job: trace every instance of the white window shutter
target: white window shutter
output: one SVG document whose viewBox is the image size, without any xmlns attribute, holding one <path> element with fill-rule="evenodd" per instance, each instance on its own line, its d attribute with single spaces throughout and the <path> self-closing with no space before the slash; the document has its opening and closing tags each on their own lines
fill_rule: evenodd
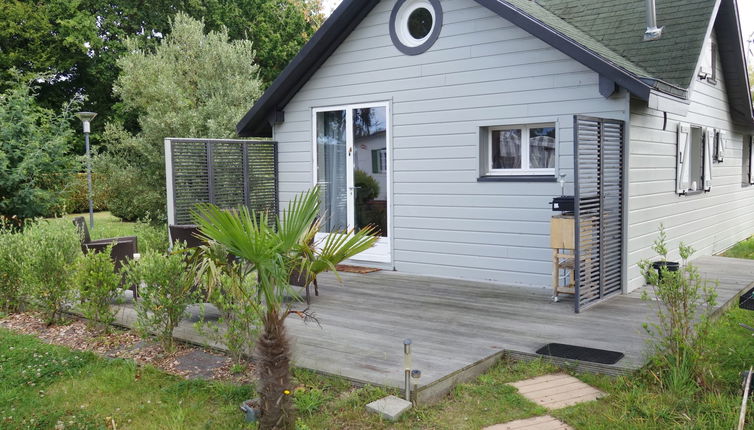
<svg viewBox="0 0 754 430">
<path fill-rule="evenodd" d="M 704 148 L 703 152 L 704 156 L 703 161 L 703 187 L 704 191 L 710 191 L 711 187 L 711 178 L 713 155 L 715 147 L 715 131 L 711 128 L 706 128 L 705 131 Z"/>
<path fill-rule="evenodd" d="M 749 136 L 749 143 L 748 141 L 749 149 L 749 182 L 750 184 L 754 184 L 754 136 Z"/>
<path fill-rule="evenodd" d="M 690 167 L 690 156 L 689 151 L 691 146 L 690 143 L 690 133 L 689 124 L 685 123 L 678 123 L 677 142 L 677 162 L 676 169 L 677 177 L 676 192 L 679 194 L 683 194 L 689 189 Z"/>
<path fill-rule="evenodd" d="M 717 133 L 716 148 L 715 153 L 717 162 L 723 162 L 724 160 L 727 143 L 727 132 L 723 130 L 719 130 Z"/>
</svg>

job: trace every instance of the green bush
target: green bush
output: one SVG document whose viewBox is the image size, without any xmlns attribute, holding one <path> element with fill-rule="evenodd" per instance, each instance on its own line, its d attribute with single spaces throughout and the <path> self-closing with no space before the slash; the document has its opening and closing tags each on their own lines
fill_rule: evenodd
<svg viewBox="0 0 754 430">
<path fill-rule="evenodd" d="M 60 113 L 39 106 L 34 87 L 17 73 L 13 82 L 7 82 L 9 89 L 0 95 L 0 215 L 17 216 L 22 219 L 44 216 L 51 216 L 62 208 L 64 185 L 78 167 L 76 159 L 70 152 L 69 142 L 73 139 L 74 132 L 71 127 L 72 111 L 77 104 L 70 104 Z"/>
<path fill-rule="evenodd" d="M 104 332 L 108 332 L 111 324 L 115 321 L 115 312 L 110 308 L 110 303 L 118 297 L 120 292 L 120 275 L 116 273 L 114 264 L 110 257 L 111 246 L 100 252 L 90 252 L 79 259 L 74 278 L 75 283 L 78 287 L 79 301 L 79 306 L 84 317 L 88 319 L 93 325 L 99 323 Z"/>
<path fill-rule="evenodd" d="M 139 260 L 129 262 L 125 268 L 127 283 L 141 286 L 139 290 L 140 299 L 136 301 L 137 321 L 137 328 L 141 335 L 146 337 L 154 333 L 159 339 L 166 351 L 172 352 L 174 348 L 172 333 L 183 317 L 188 305 L 194 303 L 197 294 L 194 290 L 193 273 L 187 262 L 181 246 L 177 245 L 172 253 L 165 254 L 150 250 L 143 254 Z"/>
<path fill-rule="evenodd" d="M 4 224 L 0 223 L 0 311 L 7 312 L 15 312 L 19 310 L 22 298 L 23 274 L 23 262 L 22 258 L 25 254 L 23 240 L 23 236 Z"/>
<path fill-rule="evenodd" d="M 79 213 L 88 212 L 89 207 L 87 173 L 79 173 L 72 176 L 65 187 L 63 208 L 65 213 Z M 95 211 L 103 211 L 107 210 L 105 188 L 104 183 L 105 179 L 102 175 L 92 174 L 93 192 L 93 203 Z"/>
<path fill-rule="evenodd" d="M 148 251 L 154 251 L 164 253 L 168 250 L 169 244 L 167 224 L 157 225 L 142 221 L 137 221 L 134 228 L 134 233 L 138 239 L 138 246 L 140 253 L 144 253 Z"/>
<path fill-rule="evenodd" d="M 23 235 L 25 257 L 23 265 L 23 278 L 29 301 L 42 312 L 44 320 L 49 324 L 55 323 L 71 301 L 73 294 L 73 275 L 76 261 L 81 255 L 80 239 L 76 230 L 68 219 L 55 219 L 53 220 L 42 220 L 32 223 L 25 228 Z"/>
<path fill-rule="evenodd" d="M 199 247 L 199 252 L 194 256 L 200 261 L 197 265 L 197 281 L 207 287 L 207 300 L 217 308 L 221 315 L 216 321 L 208 321 L 203 317 L 196 325 L 198 331 L 208 337 L 224 345 L 236 365 L 241 363 L 245 353 L 252 350 L 261 328 L 260 307 L 257 301 L 257 286 L 253 276 L 248 276 L 248 268 L 239 262 L 230 260 L 226 248 L 215 242 Z"/>
</svg>

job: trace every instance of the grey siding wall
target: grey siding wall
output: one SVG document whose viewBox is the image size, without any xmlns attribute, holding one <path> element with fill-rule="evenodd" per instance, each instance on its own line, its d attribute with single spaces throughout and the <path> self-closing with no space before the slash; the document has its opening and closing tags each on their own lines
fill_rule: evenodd
<svg viewBox="0 0 754 430">
<path fill-rule="evenodd" d="M 628 283 L 629 290 L 639 287 L 644 283 L 636 264 L 642 259 L 655 257 L 654 253 L 650 248 L 657 235 L 658 226 L 663 223 L 669 236 L 673 259 L 678 259 L 677 245 L 682 241 L 696 248 L 696 256 L 715 254 L 754 234 L 754 188 L 742 182 L 743 143 L 751 131 L 734 126 L 730 118 L 725 85 L 719 66 L 717 85 L 697 80 L 693 86 L 689 111 L 686 117 L 668 113 L 667 129 L 663 130 L 663 112 L 648 108 L 644 102 L 631 101 L 629 198 Z M 700 195 L 679 196 L 675 194 L 676 172 L 676 132 L 678 122 L 726 130 L 728 134 L 726 157 L 722 163 L 713 162 L 711 191 Z"/>
<path fill-rule="evenodd" d="M 388 35 L 388 20 L 394 0 L 385 0 L 368 16 L 285 108 L 285 122 L 274 129 L 279 144 L 281 205 L 312 184 L 312 139 L 311 108 L 343 104 L 388 101 L 392 102 L 393 256 L 395 270 L 424 274 L 495 281 L 511 284 L 543 286 L 550 285 L 549 200 L 560 193 L 559 183 L 478 183 L 478 133 L 480 126 L 543 122 L 558 122 L 559 166 L 572 182 L 573 114 L 582 114 L 621 119 L 628 119 L 628 96 L 623 92 L 605 100 L 598 92 L 598 75 L 560 52 L 470 0 L 443 0 L 444 25 L 439 39 L 429 51 L 417 56 L 402 55 L 392 44 Z"/>
</svg>

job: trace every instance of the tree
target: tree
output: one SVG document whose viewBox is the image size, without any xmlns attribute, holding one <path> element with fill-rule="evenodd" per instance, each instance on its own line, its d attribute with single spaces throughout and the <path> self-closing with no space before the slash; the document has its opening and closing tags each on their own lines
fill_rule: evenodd
<svg viewBox="0 0 754 430">
<path fill-rule="evenodd" d="M 291 311 L 284 299 L 289 295 L 298 296 L 289 283 L 291 272 L 306 273 L 311 277 L 326 270 L 335 270 L 335 265 L 371 247 L 377 239 L 372 228 L 338 234 L 330 234 L 321 244 L 313 245 L 313 240 L 320 227 L 319 189 L 315 188 L 294 198 L 280 217 L 276 217 L 272 228 L 266 213 L 249 212 L 245 207 L 238 211 L 225 211 L 213 205 L 200 205 L 194 217 L 203 235 L 225 246 L 231 254 L 236 255 L 249 266 L 248 272 L 255 276 L 257 283 L 256 296 L 253 301 L 256 305 L 263 324 L 262 332 L 257 342 L 259 389 L 262 411 L 260 429 L 294 429 L 295 418 L 291 405 L 290 349 L 284 321 Z"/>
<path fill-rule="evenodd" d="M 135 135 L 130 133 L 119 124 L 108 124 L 105 136 L 110 152 L 99 165 L 110 185 L 108 206 L 116 216 L 128 219 L 144 218 L 163 219 L 165 210 L 165 174 L 163 140 L 167 137 L 183 136 L 215 138 L 227 138 L 235 136 L 235 125 L 261 92 L 262 84 L 258 77 L 258 67 L 253 64 L 254 53 L 251 42 L 246 40 L 230 41 L 226 30 L 204 33 L 204 24 L 180 12 L 172 22 L 170 32 L 154 50 L 142 48 L 138 39 L 128 39 L 129 53 L 117 61 L 121 72 L 115 84 L 115 93 L 122 98 L 124 109 L 137 115 L 140 131 Z"/>
<path fill-rule="evenodd" d="M 40 107 L 36 102 L 35 84 L 26 82 L 16 74 L 13 78 L 13 85 L 0 96 L 0 216 L 10 217 L 15 216 L 23 219 L 51 215 L 62 207 L 64 187 L 78 167 L 75 157 L 70 154 L 68 142 L 72 139 L 74 131 L 69 126 L 73 111 L 78 102 L 74 101 L 64 106 L 60 112 Z"/>
<path fill-rule="evenodd" d="M 9 88 L 10 76 L 7 71 L 13 68 L 31 76 L 49 72 L 49 78 L 40 84 L 39 101 L 43 107 L 56 108 L 77 94 L 88 96 L 87 109 L 99 112 L 99 121 L 93 123 L 94 134 L 98 135 L 104 128 L 104 124 L 117 118 L 124 122 L 128 130 L 135 132 L 138 128 L 135 118 L 125 113 L 111 89 L 118 75 L 117 59 L 129 51 L 125 41 L 129 38 L 138 40 L 144 49 L 153 49 L 169 33 L 171 18 L 177 13 L 182 12 L 196 19 L 203 19 L 208 30 L 219 31 L 226 26 L 230 40 L 251 39 L 258 53 L 254 59 L 260 65 L 262 78 L 267 83 L 271 82 L 316 30 L 323 20 L 319 0 L 149 0 L 49 0 L 42 2 L 0 0 L 0 92 Z"/>
</svg>

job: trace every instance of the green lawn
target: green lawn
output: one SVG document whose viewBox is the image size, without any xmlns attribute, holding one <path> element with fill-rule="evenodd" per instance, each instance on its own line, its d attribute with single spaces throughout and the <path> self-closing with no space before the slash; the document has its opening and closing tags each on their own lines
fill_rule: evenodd
<svg viewBox="0 0 754 430">
<path fill-rule="evenodd" d="M 87 429 L 112 428 L 112 420 L 118 429 L 234 429 L 247 427 L 238 409 L 238 404 L 252 395 L 251 388 L 219 383 L 187 381 L 166 374 L 149 367 L 139 369 L 131 362 L 123 360 L 107 360 L 91 354 L 46 344 L 30 336 L 14 334 L 4 329 L 0 329 L 0 423 L 1 429 L 53 429 L 59 422 L 66 428 Z"/>
<path fill-rule="evenodd" d="M 754 259 L 754 237 L 752 237 L 738 243 L 728 250 L 722 254 L 723 256 L 735 258 Z"/>
<path fill-rule="evenodd" d="M 242 400 L 253 397 L 253 388 L 213 382 L 186 381 L 147 367 L 140 372 L 129 361 L 101 359 L 93 355 L 44 344 L 30 336 L 13 334 L 0 328 L 0 379 L 4 388 L 0 393 L 0 429 L 51 428 L 60 420 L 69 428 L 104 428 L 108 416 L 114 419 L 119 429 L 143 429 L 244 428 L 245 424 L 237 408 Z M 586 374 L 574 375 L 610 394 L 601 400 L 550 412 L 577 429 L 703 429 L 732 428 L 737 419 L 740 402 L 739 372 L 754 363 L 754 340 L 748 332 L 737 325 L 740 321 L 754 326 L 754 313 L 734 308 L 716 322 L 709 342 L 710 350 L 716 352 L 708 358 L 713 382 L 709 387 L 676 393 L 662 388 L 650 370 L 643 370 L 633 375 L 616 378 Z M 473 382 L 458 385 L 447 398 L 438 404 L 409 411 L 398 423 L 390 423 L 365 412 L 364 404 L 398 391 L 371 387 L 356 388 L 340 378 L 326 378 L 304 370 L 296 370 L 294 396 L 300 412 L 299 429 L 478 429 L 484 426 L 544 414 L 545 410 L 521 397 L 506 383 L 559 370 L 541 360 L 529 363 L 502 361 Z M 750 413 L 746 421 L 754 423 L 754 414 Z"/>
</svg>

